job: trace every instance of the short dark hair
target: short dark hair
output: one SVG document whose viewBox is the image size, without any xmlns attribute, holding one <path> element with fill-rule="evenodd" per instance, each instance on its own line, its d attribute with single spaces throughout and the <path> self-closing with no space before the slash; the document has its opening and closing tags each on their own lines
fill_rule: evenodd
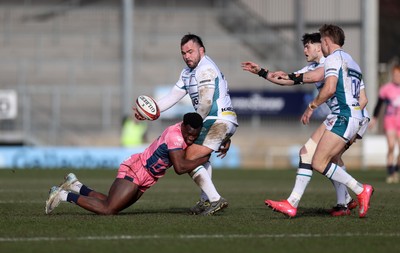
<svg viewBox="0 0 400 253">
<path fill-rule="evenodd" d="M 205 52 L 205 48 L 201 38 L 198 36 L 194 34 L 189 33 L 185 35 L 184 35 L 181 40 L 181 47 L 190 41 L 194 41 L 193 42 L 198 44 L 199 46 L 204 48 L 204 52 Z"/>
<path fill-rule="evenodd" d="M 306 45 L 308 43 L 321 43 L 321 37 L 320 33 L 305 33 L 302 38 L 303 45 Z"/>
<path fill-rule="evenodd" d="M 330 24 L 324 24 L 319 30 L 321 37 L 326 36 L 330 38 L 334 43 L 342 47 L 344 45 L 345 39 L 345 35 L 343 30 L 339 26 Z"/>
<path fill-rule="evenodd" d="M 190 112 L 192 113 L 186 113 L 183 118 L 183 124 L 186 125 L 190 125 L 192 128 L 197 129 L 202 127 L 203 125 L 203 119 L 199 114 L 195 112 Z"/>
</svg>

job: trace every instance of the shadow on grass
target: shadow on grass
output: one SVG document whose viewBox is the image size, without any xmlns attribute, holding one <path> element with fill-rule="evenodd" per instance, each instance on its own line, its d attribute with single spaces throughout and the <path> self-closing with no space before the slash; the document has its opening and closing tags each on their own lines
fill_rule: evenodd
<svg viewBox="0 0 400 253">
<path fill-rule="evenodd" d="M 122 211 L 115 215 L 111 215 L 114 216 L 121 216 L 138 215 L 159 214 L 178 214 L 188 216 L 195 216 L 191 214 L 190 215 L 189 208 L 173 207 L 170 208 L 154 209 L 136 209 L 126 211 Z M 50 216 L 63 216 L 68 215 L 91 216 L 95 215 L 96 216 L 108 216 L 106 215 L 99 215 L 92 212 L 83 210 L 84 209 L 78 209 L 80 210 L 71 211 L 73 210 L 65 211 L 54 212 L 49 215 Z"/>
<path fill-rule="evenodd" d="M 290 219 L 296 219 L 310 217 L 332 217 L 330 214 L 330 209 L 314 208 L 298 208 L 296 216 Z M 272 211 L 272 209 L 270 209 L 270 211 L 276 214 L 280 214 L 280 216 L 276 216 L 276 217 L 285 218 L 289 218 L 289 217 L 281 213 L 276 211 Z"/>
</svg>

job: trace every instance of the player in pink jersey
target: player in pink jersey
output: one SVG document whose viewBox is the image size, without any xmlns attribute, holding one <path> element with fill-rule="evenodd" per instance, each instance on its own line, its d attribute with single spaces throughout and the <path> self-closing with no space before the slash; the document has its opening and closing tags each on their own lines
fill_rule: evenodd
<svg viewBox="0 0 400 253">
<path fill-rule="evenodd" d="M 186 113 L 183 118 L 183 122 L 178 123 L 169 127 L 147 148 L 141 153 L 133 155 L 121 163 L 117 176 L 109 191 L 108 195 L 103 194 L 93 190 L 79 182 L 75 175 L 71 173 L 66 176 L 64 183 L 59 186 L 53 186 L 50 190 L 45 209 L 46 214 L 51 213 L 62 201 L 74 203 L 87 210 L 98 214 L 109 215 L 114 215 L 125 209 L 135 203 L 143 194 L 148 189 L 153 185 L 165 174 L 166 170 L 172 166 L 178 175 L 191 172 L 208 160 L 209 156 L 193 160 L 189 160 L 185 158 L 186 148 L 194 143 L 194 142 L 199 135 L 203 125 L 203 119 L 198 113 Z"/>
<path fill-rule="evenodd" d="M 399 178 L 398 173 L 400 162 L 400 153 L 397 157 L 397 163 L 395 163 L 394 155 L 395 145 L 397 145 L 400 151 L 400 64 L 395 64 L 392 69 L 392 81 L 383 85 L 380 89 L 377 103 L 374 110 L 373 117 L 370 124 L 370 128 L 373 128 L 376 124 L 382 104 L 386 103 L 386 107 L 383 122 L 384 120 L 384 129 L 387 141 L 388 146 L 387 161 L 387 172 L 388 174 L 386 182 L 389 183 L 399 183 Z"/>
</svg>

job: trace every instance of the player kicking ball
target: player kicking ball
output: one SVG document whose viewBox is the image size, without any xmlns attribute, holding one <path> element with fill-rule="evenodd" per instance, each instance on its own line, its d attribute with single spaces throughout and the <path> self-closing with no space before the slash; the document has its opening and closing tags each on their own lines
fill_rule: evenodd
<svg viewBox="0 0 400 253">
<path fill-rule="evenodd" d="M 89 211 L 103 215 L 114 215 L 127 208 L 133 204 L 142 196 L 144 192 L 156 183 L 158 179 L 164 176 L 167 169 L 173 166 L 176 173 L 180 175 L 194 171 L 198 167 L 208 161 L 209 156 L 202 157 L 194 160 L 188 160 L 185 158 L 186 148 L 194 143 L 199 135 L 203 125 L 203 119 L 198 113 L 188 113 L 183 116 L 183 121 L 166 128 L 163 133 L 146 148 L 142 153 L 134 154 L 121 163 L 115 180 L 111 186 L 108 195 L 98 192 L 81 183 L 72 172 L 67 175 L 64 182 L 59 186 L 53 186 L 50 190 L 48 199 L 46 202 L 45 213 L 49 214 L 62 202 L 68 202 L 73 203 Z"/>
</svg>

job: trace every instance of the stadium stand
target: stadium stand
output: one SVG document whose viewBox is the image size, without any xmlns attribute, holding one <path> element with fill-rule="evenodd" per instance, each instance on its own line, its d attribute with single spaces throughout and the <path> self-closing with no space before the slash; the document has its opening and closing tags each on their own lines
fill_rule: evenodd
<svg viewBox="0 0 400 253">
<path fill-rule="evenodd" d="M 34 145 L 87 146 L 118 146 L 121 117 L 121 31 L 120 24 L 121 18 L 120 1 L 49 1 L 44 0 L 26 1 L 3 1 L 0 5 L 0 89 L 17 89 L 19 106 L 18 116 L 13 123 L 0 121 L 3 136 L 20 136 L 20 144 Z M 244 34 L 235 34 L 227 26 L 227 21 L 220 12 L 231 10 L 220 5 L 222 1 L 202 1 L 201 6 L 194 1 L 137 1 L 134 14 L 133 95 L 147 94 L 152 95 L 156 86 L 174 84 L 183 66 L 179 49 L 179 39 L 188 32 L 197 33 L 204 39 L 207 52 L 218 64 L 227 77 L 231 89 L 283 89 L 266 84 L 264 80 L 258 79 L 243 72 L 240 67 L 240 62 L 244 60 L 252 60 L 277 69 L 277 57 L 293 63 L 293 58 L 279 55 L 274 50 L 283 37 L 272 37 L 274 58 L 266 57 L 242 40 Z M 301 126 L 297 119 L 287 119 L 281 120 L 240 118 L 240 126 L 234 140 L 241 150 L 242 162 L 247 167 L 265 167 L 267 152 L 283 153 L 274 160 L 282 166 L 289 166 L 290 159 L 285 152 L 292 146 L 300 144 L 307 139 L 312 127 L 306 128 Z M 151 140 L 169 121 L 157 121 L 149 128 Z M 291 40 L 285 42 L 286 49 Z"/>
</svg>

